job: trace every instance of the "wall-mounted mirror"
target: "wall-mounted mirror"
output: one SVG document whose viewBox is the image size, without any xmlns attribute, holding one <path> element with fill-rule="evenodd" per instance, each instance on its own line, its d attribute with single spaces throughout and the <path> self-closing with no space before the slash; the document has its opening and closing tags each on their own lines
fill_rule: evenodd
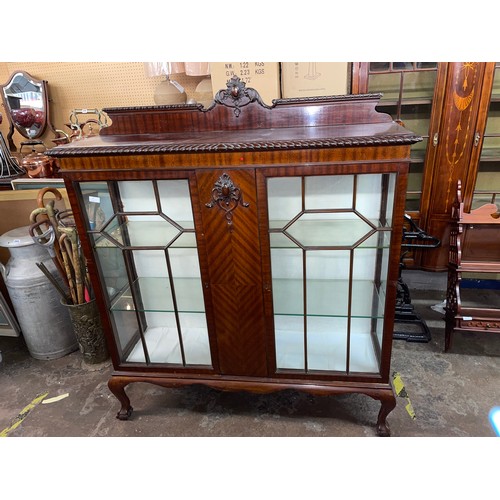
<svg viewBox="0 0 500 500">
<path fill-rule="evenodd" d="M 11 76 L 8 82 L 4 85 L 0 85 L 1 93 L 5 111 L 10 123 L 10 130 L 7 137 L 11 151 L 16 151 L 16 147 L 12 139 L 14 130 L 17 130 L 22 136 L 30 141 L 40 139 L 48 126 L 52 131 L 53 129 L 49 119 L 49 111 L 47 82 L 43 80 L 37 80 L 27 73 L 20 71 L 16 71 Z"/>
</svg>

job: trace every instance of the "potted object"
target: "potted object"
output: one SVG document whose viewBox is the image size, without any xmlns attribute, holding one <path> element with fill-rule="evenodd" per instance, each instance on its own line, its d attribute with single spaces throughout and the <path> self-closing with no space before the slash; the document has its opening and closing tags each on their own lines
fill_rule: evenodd
<svg viewBox="0 0 500 500">
<path fill-rule="evenodd" d="M 37 199 L 38 208 L 31 213 L 30 219 L 32 223 L 30 231 L 34 241 L 52 251 L 53 261 L 64 282 L 64 286 L 58 285 L 42 267 L 38 266 L 52 283 L 59 293 L 59 301 L 62 308 L 68 312 L 79 349 L 83 356 L 84 362 L 88 364 L 102 363 L 108 359 L 109 355 L 99 313 L 90 283 L 84 258 L 80 250 L 80 243 L 71 210 L 58 211 L 55 207 L 55 200 L 44 201 L 45 194 L 49 192 L 53 193 L 58 201 L 63 198 L 61 194 L 56 188 L 46 187 L 39 191 Z"/>
<path fill-rule="evenodd" d="M 79 243 L 77 231 L 74 227 L 65 227 L 59 226 L 59 244 L 69 284 L 70 297 L 66 299 L 61 299 L 61 303 L 66 306 L 73 323 L 74 331 L 85 363 L 94 364 L 104 362 L 109 356 L 98 310 L 95 298 L 91 298 L 90 282 L 88 278 L 84 260 L 79 252 Z"/>
<path fill-rule="evenodd" d="M 38 141 L 24 141 L 21 145 L 20 152 L 22 153 L 23 146 L 32 146 L 32 152 L 23 156 L 21 162 L 22 167 L 26 169 L 27 173 L 30 178 L 50 178 L 55 177 L 59 170 L 59 169 L 54 159 L 41 152 L 37 151 L 35 148 L 36 145 L 41 145 L 45 148 L 43 142 L 36 140 Z"/>
</svg>

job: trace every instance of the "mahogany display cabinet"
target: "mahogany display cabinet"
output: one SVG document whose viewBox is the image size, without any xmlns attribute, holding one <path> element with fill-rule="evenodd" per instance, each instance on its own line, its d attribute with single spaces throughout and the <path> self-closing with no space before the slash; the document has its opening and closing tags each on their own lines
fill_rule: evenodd
<svg viewBox="0 0 500 500">
<path fill-rule="evenodd" d="M 113 123 L 98 136 L 54 148 L 48 153 L 58 159 L 70 199 L 115 368 L 108 385 L 121 404 L 117 418 L 128 419 L 133 411 L 125 389 L 130 382 L 145 382 L 167 387 L 200 384 L 222 390 L 267 393 L 289 389 L 320 395 L 362 393 L 382 402 L 376 425 L 378 435 L 389 435 L 387 415 L 397 406 L 390 375 L 392 336 L 410 146 L 422 139 L 375 110 L 381 95 L 375 94 L 275 100 L 271 107 L 263 103 L 256 91 L 234 77 L 207 108 L 200 105 L 185 105 L 104 109 Z"/>
</svg>

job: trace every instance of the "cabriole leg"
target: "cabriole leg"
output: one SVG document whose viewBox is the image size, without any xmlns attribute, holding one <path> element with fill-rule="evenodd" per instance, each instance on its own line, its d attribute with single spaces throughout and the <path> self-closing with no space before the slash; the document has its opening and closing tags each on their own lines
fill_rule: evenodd
<svg viewBox="0 0 500 500">
<path fill-rule="evenodd" d="M 121 420 L 128 420 L 132 413 L 133 409 L 130 404 L 130 400 L 125 392 L 125 388 L 128 384 L 130 380 L 119 377 L 112 377 L 108 382 L 108 387 L 113 394 L 119 401 L 121 404 L 121 408 L 115 417 Z"/>
<path fill-rule="evenodd" d="M 381 404 L 381 408 L 378 415 L 377 426 L 377 434 L 382 437 L 386 437 L 390 436 L 390 429 L 388 424 L 386 421 L 388 415 L 396 406 L 396 397 L 392 393 L 386 397 L 380 398 Z"/>
</svg>

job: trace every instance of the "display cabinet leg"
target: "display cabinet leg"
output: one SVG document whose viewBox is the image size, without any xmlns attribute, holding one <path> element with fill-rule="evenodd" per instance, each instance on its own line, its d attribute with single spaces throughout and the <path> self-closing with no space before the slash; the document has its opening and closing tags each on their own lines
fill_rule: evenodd
<svg viewBox="0 0 500 500">
<path fill-rule="evenodd" d="M 121 404 L 121 408 L 115 417 L 121 420 L 128 420 L 132 413 L 133 409 L 130 404 L 130 400 L 127 395 L 124 388 L 128 385 L 129 381 L 119 378 L 112 378 L 108 382 L 108 386 L 113 395 L 118 399 Z"/>
<path fill-rule="evenodd" d="M 377 426 L 377 433 L 379 436 L 386 437 L 390 436 L 390 429 L 388 424 L 386 421 L 388 415 L 396 406 L 396 399 L 392 393 L 391 397 L 381 398 L 381 408 L 378 415 Z"/>
</svg>

